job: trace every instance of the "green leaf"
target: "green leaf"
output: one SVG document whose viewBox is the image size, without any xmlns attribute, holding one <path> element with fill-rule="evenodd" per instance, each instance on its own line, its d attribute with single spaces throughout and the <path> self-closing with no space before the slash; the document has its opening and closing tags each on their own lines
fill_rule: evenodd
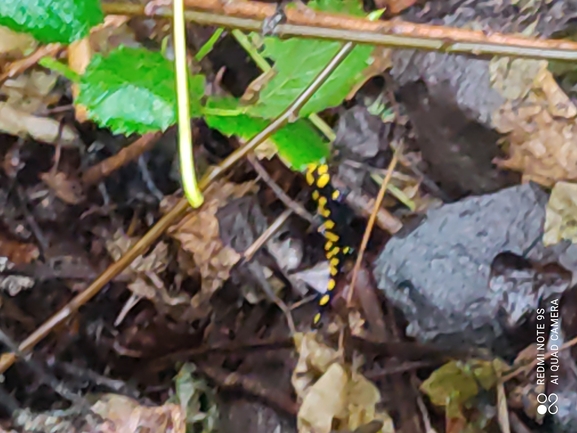
<svg viewBox="0 0 577 433">
<path fill-rule="evenodd" d="M 107 57 L 95 56 L 80 81 L 80 93 L 75 103 L 86 106 L 90 118 L 97 122 L 100 126 L 109 128 L 115 133 L 121 134 L 144 133 L 163 130 L 176 123 L 177 113 L 174 65 L 157 52 L 153 52 L 143 49 L 120 47 L 111 52 Z M 189 84 L 192 116 L 198 116 L 201 112 L 200 100 L 204 92 L 204 76 L 196 75 L 190 78 Z"/>
<path fill-rule="evenodd" d="M 180 406 L 186 418 L 186 432 L 201 431 L 205 433 L 217 432 L 218 412 L 218 407 L 215 400 L 214 392 L 203 379 L 197 376 L 197 367 L 193 364 L 185 363 L 180 369 L 174 379 L 175 390 L 175 394 L 169 398 L 169 402 Z"/>
<path fill-rule="evenodd" d="M 261 55 L 274 61 L 272 78 L 264 84 L 259 93 L 259 100 L 246 112 L 252 116 L 270 119 L 276 117 L 302 93 L 335 55 L 341 47 L 341 42 L 295 38 L 284 40 L 274 37 L 266 37 L 264 41 L 264 50 Z M 356 83 L 363 79 L 362 73 L 369 65 L 374 47 L 358 44 L 298 113 L 301 118 L 340 104 L 353 88 Z M 335 12 L 358 16 L 365 16 L 362 7 L 362 2 L 358 0 L 314 0 L 308 4 L 311 8 L 326 12 Z"/>
<path fill-rule="evenodd" d="M 261 89 L 257 103 L 249 109 L 248 113 L 256 117 L 273 118 L 277 116 L 303 92 L 339 50 L 341 46 L 340 42 L 294 38 L 283 40 L 267 36 L 264 43 L 265 49 L 262 55 L 275 61 L 273 68 L 275 74 Z M 299 112 L 299 116 L 305 117 L 309 115 L 340 104 L 358 81 L 362 79 L 362 71 L 368 67 L 373 46 L 358 45 L 336 69 L 328 79 Z"/>
<path fill-rule="evenodd" d="M 0 24 L 10 28 L 16 31 L 28 33 L 35 37 L 38 41 L 46 43 L 54 42 L 69 43 L 87 36 L 91 27 L 103 22 L 103 14 L 99 0 L 1 0 L 0 5 Z"/>
<path fill-rule="evenodd" d="M 429 378 L 422 383 L 421 390 L 428 395 L 432 403 L 438 406 L 447 406 L 451 402 L 460 405 L 478 394 L 479 390 L 477 382 L 474 376 L 467 371 L 467 368 L 463 368 L 462 364 L 457 361 L 451 361 L 434 371 Z"/>
<path fill-rule="evenodd" d="M 345 14 L 355 16 L 364 16 L 365 14 L 363 9 L 362 0 L 314 0 L 310 2 L 309 1 L 308 6 L 313 9 L 324 12 Z"/>
<path fill-rule="evenodd" d="M 308 120 L 301 119 L 293 123 L 286 125 L 274 134 L 270 139 L 276 146 L 280 157 L 290 166 L 301 171 L 308 163 L 318 162 L 328 157 L 329 153 L 329 143 L 324 140 Z M 249 140 L 265 128 L 270 122 L 260 118 L 256 118 L 239 112 L 238 101 L 232 98 L 212 99 L 208 101 L 205 110 L 205 120 L 209 126 L 228 136 L 235 135 L 244 140 Z M 230 115 L 226 115 L 227 109 Z"/>
</svg>

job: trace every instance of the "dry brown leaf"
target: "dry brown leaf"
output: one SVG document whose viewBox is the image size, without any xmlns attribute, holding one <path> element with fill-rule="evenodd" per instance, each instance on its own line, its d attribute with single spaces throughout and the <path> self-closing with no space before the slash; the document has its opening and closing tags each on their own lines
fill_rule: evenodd
<svg viewBox="0 0 577 433">
<path fill-rule="evenodd" d="M 166 269 L 168 262 L 168 248 L 167 244 L 163 242 L 159 242 L 150 253 L 140 256 L 132 262 L 130 266 L 123 272 L 129 272 L 135 279 L 139 274 L 156 273 L 162 272 Z M 112 237 L 107 239 L 105 243 L 106 248 L 111 257 L 116 261 L 134 245 L 140 239 L 136 237 L 128 237 L 119 229 Z"/>
<path fill-rule="evenodd" d="M 38 141 L 51 144 L 59 143 L 65 147 L 75 147 L 79 140 L 78 136 L 69 126 L 65 125 L 59 135 L 60 123 L 54 119 L 35 116 L 15 108 L 4 102 L 0 102 L 0 131 L 12 135 L 27 138 L 30 136 Z"/>
<path fill-rule="evenodd" d="M 377 411 L 376 406 L 381 397 L 377 387 L 349 366 L 340 364 L 341 358 L 337 352 L 319 342 L 316 333 L 311 332 L 306 334 L 298 334 L 294 336 L 296 346 L 299 353 L 299 359 L 292 376 L 292 383 L 298 398 L 302 402 L 297 417 L 297 421 L 299 433 L 329 433 L 332 429 L 353 431 L 359 427 L 376 420 L 383 421 L 382 432 L 394 432 L 393 422 L 386 413 Z"/>
<path fill-rule="evenodd" d="M 101 396 L 97 402 L 91 406 L 92 411 L 101 416 L 104 420 L 100 427 L 103 433 L 134 433 L 140 431 L 148 431 L 158 433 L 186 433 L 186 428 L 185 415 L 182 408 L 176 404 L 165 404 L 161 406 L 150 407 L 141 405 L 135 400 L 125 396 L 110 394 L 106 394 Z"/>
<path fill-rule="evenodd" d="M 28 264 L 35 260 L 39 257 L 39 250 L 34 244 L 15 241 L 7 238 L 0 234 L 0 258 L 5 257 L 12 263 L 18 265 L 23 265 Z"/>
<path fill-rule="evenodd" d="M 201 291 L 194 296 L 191 302 L 193 307 L 202 318 L 209 314 L 208 302 L 214 293 L 229 277 L 232 268 L 242 257 L 233 249 L 223 244 L 220 238 L 218 220 L 216 216 L 218 209 L 226 204 L 230 200 L 241 197 L 256 190 L 256 182 L 248 182 L 241 184 L 222 181 L 214 184 L 206 191 L 204 204 L 200 209 L 192 211 L 183 218 L 180 222 L 169 229 L 168 234 L 180 242 L 182 249 L 192 254 L 195 263 L 202 277 Z M 186 273 L 190 273 L 192 269 L 183 269 Z"/>
<path fill-rule="evenodd" d="M 248 104 L 253 103 L 258 99 L 258 96 L 262 90 L 270 81 L 276 75 L 276 71 L 272 68 L 268 71 L 263 73 L 251 82 L 247 87 L 244 93 L 241 98 L 241 101 Z"/>
<path fill-rule="evenodd" d="M 501 86 L 504 96 L 511 98 L 493 115 L 493 123 L 497 131 L 507 135 L 509 158 L 505 160 L 496 159 L 495 163 L 501 167 L 522 172 L 524 181 L 534 181 L 549 187 L 561 180 L 577 180 L 577 127 L 575 123 L 577 108 L 556 83 L 551 73 L 547 70 L 546 63 L 526 60 L 517 60 L 509 64 L 510 69 L 506 78 L 499 85 L 497 79 L 493 86 L 497 87 Z M 519 80 L 523 85 L 516 87 L 509 82 L 508 76 Z M 527 76 L 531 77 L 531 86 L 527 91 Z"/>
<path fill-rule="evenodd" d="M 12 107 L 30 114 L 34 114 L 42 110 L 46 110 L 48 105 L 57 103 L 61 96 L 58 92 L 53 92 L 59 75 L 51 71 L 47 72 L 36 70 L 31 70 L 26 73 L 21 74 L 14 78 L 6 80 L 0 89 L 0 93 L 6 97 L 5 102 Z"/>
<path fill-rule="evenodd" d="M 355 97 L 360 89 L 372 78 L 380 75 L 385 71 L 391 68 L 392 64 L 392 51 L 390 48 L 380 47 L 375 47 L 371 55 L 371 64 L 361 72 L 361 76 L 359 79 L 344 99 L 348 101 Z M 410 2 L 415 0 L 401 0 L 400 3 L 405 1 Z"/>
<path fill-rule="evenodd" d="M 546 217 L 545 221 L 543 241 L 545 245 L 553 245 L 565 239 L 575 243 L 577 240 L 577 184 L 565 182 L 557 182 L 551 192 L 548 203 L 546 207 Z"/>
<path fill-rule="evenodd" d="M 61 172 L 52 173 L 51 171 L 46 173 L 41 173 L 40 177 L 43 182 L 48 185 L 58 198 L 68 204 L 74 205 L 83 202 L 85 198 L 83 192 L 81 184 L 78 180 L 68 178 L 65 173 Z"/>
<path fill-rule="evenodd" d="M 23 57 L 37 46 L 37 43 L 33 37 L 27 34 L 15 32 L 3 26 L 0 26 L 0 57 L 4 59 L 13 60 Z"/>
<path fill-rule="evenodd" d="M 71 69 L 80 75 L 83 75 L 93 55 L 93 53 L 90 42 L 90 39 L 87 37 L 80 40 L 72 42 L 69 46 L 68 51 L 68 62 Z M 75 116 L 78 122 L 83 123 L 88 119 L 88 115 L 86 107 L 76 103 L 75 108 Z M 81 91 L 78 83 L 72 83 L 72 90 L 73 98 L 76 99 Z"/>
</svg>

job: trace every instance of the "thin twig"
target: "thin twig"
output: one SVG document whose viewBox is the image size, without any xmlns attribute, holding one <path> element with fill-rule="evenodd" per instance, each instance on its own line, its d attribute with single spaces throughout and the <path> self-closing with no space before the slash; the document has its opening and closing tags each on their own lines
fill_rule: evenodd
<svg viewBox="0 0 577 433">
<path fill-rule="evenodd" d="M 266 170 L 254 155 L 249 155 L 247 159 L 259 176 L 283 203 L 290 210 L 313 225 L 315 224 L 315 218 L 299 203 L 291 199 L 274 181 L 270 176 Z"/>
<path fill-rule="evenodd" d="M 183 198 L 166 214 L 137 242 L 116 262 L 111 265 L 90 284 L 90 286 L 76 296 L 67 304 L 41 325 L 18 346 L 20 352 L 27 353 L 51 332 L 55 327 L 69 318 L 82 306 L 92 299 L 106 284 L 121 273 L 138 257 L 144 253 L 167 229 L 181 218 L 189 209 L 187 198 Z M 199 188 L 202 192 L 213 182 L 234 166 L 290 120 L 298 116 L 298 112 L 347 56 L 354 47 L 353 43 L 345 43 L 326 66 L 316 77 L 310 85 L 276 118 L 265 128 L 250 140 L 246 145 L 241 147 L 206 174 L 199 182 Z M 13 352 L 0 356 L 0 373 L 5 371 L 16 361 L 16 356 Z"/>
<path fill-rule="evenodd" d="M 398 21 L 371 21 L 367 19 L 317 12 L 310 14 L 293 8 L 285 10 L 288 24 L 280 24 L 275 27 L 275 34 L 281 37 L 304 37 L 351 42 L 399 48 L 406 48 L 476 55 L 491 55 L 573 61 L 577 59 L 577 43 L 567 40 L 539 39 L 495 32 L 490 34 L 480 31 Z M 209 0 L 185 0 L 185 6 L 190 9 L 185 12 L 185 19 L 199 24 L 230 28 L 251 32 L 261 32 L 264 19 L 275 14 L 276 5 L 262 2 Z M 145 15 L 143 6 L 122 3 L 106 3 L 102 5 L 104 13 L 124 15 Z M 156 11 L 156 16 L 165 17 L 172 16 L 168 8 L 160 8 Z"/>
<path fill-rule="evenodd" d="M 58 395 L 71 402 L 78 404 L 83 404 L 89 407 L 87 403 L 83 398 L 76 394 L 65 385 L 59 381 L 52 375 L 46 372 L 44 368 L 39 363 L 32 359 L 27 359 L 27 365 L 41 382 L 51 387 Z M 18 348 L 12 340 L 4 331 L 0 330 L 0 341 L 11 350 L 19 354 Z"/>
<path fill-rule="evenodd" d="M 504 383 L 516 377 L 522 373 L 530 371 L 537 366 L 538 362 L 542 362 L 540 358 L 536 358 L 535 360 L 528 364 L 520 366 L 510 373 L 502 377 L 500 381 Z M 559 351 L 565 350 L 577 345 L 577 337 L 574 338 L 565 343 L 560 347 Z M 542 359 L 547 360 L 557 352 L 555 350 L 550 352 L 546 353 Z"/>
<path fill-rule="evenodd" d="M 364 253 L 367 247 L 378 212 L 380 208 L 393 172 L 398 162 L 399 155 L 402 151 L 403 145 L 402 143 L 395 151 L 387 170 L 387 174 L 382 184 L 375 201 L 374 208 L 367 223 L 357 258 L 354 266 L 351 280 L 350 289 L 347 295 L 347 306 L 351 305 L 358 275 L 361 266 Z"/>
</svg>

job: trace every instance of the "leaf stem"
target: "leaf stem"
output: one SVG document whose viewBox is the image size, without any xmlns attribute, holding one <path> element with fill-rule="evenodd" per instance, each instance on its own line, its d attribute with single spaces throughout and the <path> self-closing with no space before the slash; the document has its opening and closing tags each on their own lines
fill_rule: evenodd
<svg viewBox="0 0 577 433">
<path fill-rule="evenodd" d="M 190 118 L 190 113 L 186 48 L 186 38 L 183 0 L 173 0 L 173 22 L 177 95 L 178 115 L 178 135 L 181 177 L 185 196 L 192 207 L 197 208 L 201 206 L 204 200 L 203 196 L 198 187 L 196 179 Z"/>
<path fill-rule="evenodd" d="M 38 62 L 38 64 L 46 68 L 54 71 L 60 74 L 74 83 L 78 83 L 80 80 L 80 75 L 63 63 L 51 57 L 46 56 L 41 58 Z"/>
<path fill-rule="evenodd" d="M 200 48 L 195 56 L 195 60 L 198 62 L 204 58 L 213 49 L 215 44 L 217 43 L 225 29 L 221 27 L 215 30 L 215 31 L 206 43 Z"/>
</svg>

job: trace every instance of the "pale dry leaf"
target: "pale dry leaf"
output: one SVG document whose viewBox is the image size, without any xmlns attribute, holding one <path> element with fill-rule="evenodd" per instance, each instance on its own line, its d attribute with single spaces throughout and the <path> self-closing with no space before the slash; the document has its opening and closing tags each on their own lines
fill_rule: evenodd
<svg viewBox="0 0 577 433">
<path fill-rule="evenodd" d="M 194 296 L 191 302 L 193 307 L 201 317 L 210 313 L 208 302 L 216 290 L 229 278 L 231 269 L 242 257 L 233 249 L 223 244 L 220 238 L 219 223 L 216 214 L 219 208 L 223 206 L 230 200 L 241 197 L 256 190 L 256 182 L 249 182 L 238 184 L 223 181 L 213 184 L 205 193 L 205 201 L 202 207 L 187 214 L 180 222 L 169 229 L 168 234 L 175 239 L 180 242 L 182 249 L 191 254 L 202 278 L 201 291 Z M 194 272 L 192 269 L 182 269 L 186 273 Z"/>
<path fill-rule="evenodd" d="M 361 76 L 354 86 L 345 98 L 348 101 L 355 97 L 361 88 L 372 78 L 381 74 L 392 67 L 392 56 L 393 50 L 385 47 L 375 47 L 375 49 L 371 55 L 369 67 L 362 71 Z M 414 0 L 404 0 L 400 1 L 397 0 L 393 3 L 414 2 Z"/>
<path fill-rule="evenodd" d="M 124 272 L 131 274 L 135 277 L 139 273 L 143 274 L 148 273 L 158 273 L 162 272 L 166 269 L 168 262 L 168 248 L 167 244 L 163 242 L 157 243 L 152 251 L 135 259 L 131 264 Z M 117 230 L 114 235 L 106 240 L 105 245 L 110 256 L 116 261 L 132 247 L 140 238 L 134 237 L 132 238 L 125 235 L 121 230 Z"/>
<path fill-rule="evenodd" d="M 92 48 L 90 43 L 90 39 L 87 37 L 80 40 L 72 42 L 69 46 L 68 51 L 68 62 L 71 69 L 80 75 L 84 74 L 85 71 L 92 58 L 93 54 Z M 83 123 L 88 119 L 88 113 L 86 107 L 77 103 L 75 106 L 75 116 L 78 122 Z M 76 100 L 80 92 L 80 88 L 78 83 L 72 83 L 72 90 L 73 98 Z"/>
<path fill-rule="evenodd" d="M 347 373 L 342 366 L 337 363 L 333 363 L 326 372 L 309 390 L 305 396 L 299 410 L 297 417 L 298 433 L 330 433 L 332 429 L 333 419 L 339 414 L 344 413 L 347 407 L 347 391 L 348 377 Z"/>
<path fill-rule="evenodd" d="M 185 414 L 180 406 L 176 404 L 167 403 L 161 406 L 142 406 L 135 400 L 126 396 L 111 394 L 103 394 L 98 400 L 90 409 L 104 419 L 100 427 L 103 433 L 134 433 L 140 431 L 148 431 L 162 433 L 185 433 L 186 429 Z"/>
<path fill-rule="evenodd" d="M 11 297 L 15 296 L 24 290 L 28 290 L 34 286 L 35 282 L 32 278 L 26 276 L 18 275 L 8 275 L 3 277 L 0 276 L 0 291 L 7 292 Z"/>
<path fill-rule="evenodd" d="M 553 245 L 565 239 L 575 243 L 577 240 L 577 184 L 566 182 L 557 182 L 551 192 L 548 203 L 546 207 L 546 216 L 544 230 L 543 241 L 545 245 Z"/>
<path fill-rule="evenodd" d="M 330 365 L 340 358 L 337 351 L 329 347 L 318 341 L 316 332 L 309 332 L 304 334 L 300 333 L 296 333 L 294 337 L 295 346 L 299 356 L 297 363 L 293 372 L 291 382 L 296 393 L 298 399 L 302 400 L 313 382 L 322 374 L 327 371 Z"/>
<path fill-rule="evenodd" d="M 294 338 L 295 345 L 299 353 L 299 359 L 292 376 L 292 383 L 298 398 L 302 402 L 297 417 L 297 421 L 299 433 L 329 433 L 334 428 L 345 431 L 354 431 L 359 427 L 376 420 L 383 421 L 382 433 L 394 433 L 394 427 L 392 421 L 386 412 L 377 411 L 377 405 L 381 399 L 380 393 L 376 387 L 354 368 L 340 363 L 342 357 L 333 349 L 319 342 L 316 333 L 311 332 L 306 334 L 296 334 Z"/>
<path fill-rule="evenodd" d="M 30 114 L 34 114 L 42 110 L 46 110 L 48 105 L 57 103 L 61 96 L 58 92 L 53 92 L 59 75 L 51 71 L 31 70 L 26 73 L 21 74 L 14 78 L 6 80 L 0 89 L 0 94 L 5 95 L 5 102 L 12 107 Z"/>
<path fill-rule="evenodd" d="M 0 102 L 0 131 L 12 135 L 24 138 L 31 137 L 38 141 L 50 144 L 60 143 L 63 147 L 75 147 L 79 142 L 79 137 L 69 126 L 65 125 L 62 129 L 61 135 L 59 134 L 60 124 L 54 119 L 35 116 L 15 108 L 4 102 Z"/>
<path fill-rule="evenodd" d="M 547 61 L 542 60 L 520 59 L 512 59 L 508 57 L 494 57 L 489 64 L 490 79 L 492 87 L 496 90 L 508 101 L 521 99 L 526 97 L 528 93 L 532 90 L 535 77 L 543 70 L 547 68 Z"/>
<path fill-rule="evenodd" d="M 276 71 L 272 68 L 271 69 L 263 73 L 251 82 L 247 87 L 244 94 L 241 98 L 241 101 L 248 104 L 252 103 L 257 100 L 259 95 L 262 90 L 270 81 L 276 75 Z"/>
<path fill-rule="evenodd" d="M 195 319 L 193 312 L 190 306 L 190 296 L 183 292 L 170 293 L 157 275 L 152 273 L 147 273 L 147 278 L 142 277 L 138 277 L 132 282 L 127 285 L 128 289 L 133 293 L 133 297 L 127 302 L 116 320 L 115 327 L 122 321 L 126 313 L 138 303 L 142 298 L 147 299 L 153 303 L 158 311 L 170 317 L 179 322 L 190 322 Z"/>
<path fill-rule="evenodd" d="M 549 187 L 559 181 L 577 180 L 577 127 L 574 122 L 577 108 L 555 82 L 550 72 L 545 68 L 541 68 L 533 78 L 531 90 L 522 98 L 508 101 L 495 112 L 492 119 L 497 131 L 507 135 L 509 157 L 504 160 L 495 159 L 495 163 L 500 167 L 523 172 L 523 181 L 533 181 Z"/>
<path fill-rule="evenodd" d="M 275 144 L 269 139 L 267 139 L 255 149 L 254 153 L 256 157 L 260 160 L 269 160 L 278 155 L 278 150 Z"/>
<path fill-rule="evenodd" d="M 83 202 L 85 198 L 81 184 L 77 179 L 69 179 L 65 173 L 61 172 L 52 173 L 51 171 L 46 173 L 41 173 L 40 176 L 41 180 L 51 189 L 58 198 L 68 204 L 74 205 Z"/>
<path fill-rule="evenodd" d="M 34 49 L 37 45 L 37 43 L 33 37 L 27 34 L 13 31 L 3 26 L 0 26 L 0 58 L 11 60 L 22 58 Z"/>
</svg>

